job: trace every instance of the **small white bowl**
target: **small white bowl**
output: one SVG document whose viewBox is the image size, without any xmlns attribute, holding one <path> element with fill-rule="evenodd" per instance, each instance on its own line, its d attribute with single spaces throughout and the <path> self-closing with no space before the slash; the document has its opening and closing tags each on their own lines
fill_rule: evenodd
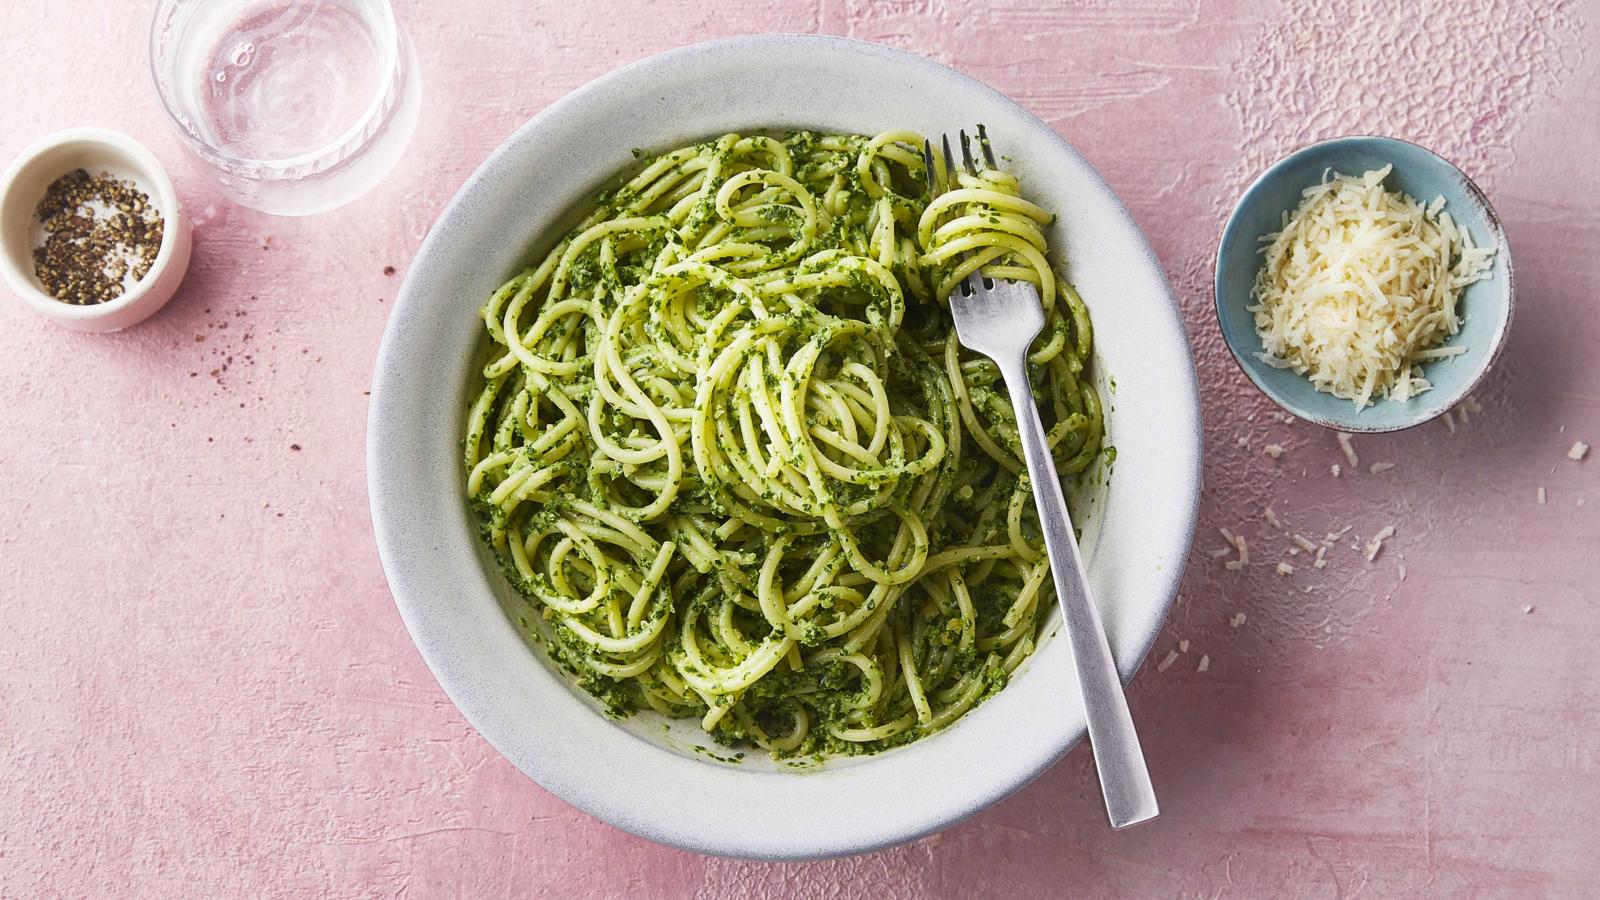
<svg viewBox="0 0 1600 900">
<path fill-rule="evenodd" d="M 158 159 L 144 146 L 123 134 L 100 128 L 74 128 L 45 137 L 23 150 L 0 175 L 0 273 L 12 291 L 37 312 L 68 329 L 92 332 L 114 332 L 139 323 L 160 309 L 172 296 L 184 277 L 191 255 L 191 221 L 183 214 L 172 181 Z M 32 223 L 38 203 L 51 183 L 61 176 L 80 168 L 95 174 L 103 172 L 135 182 L 149 197 L 164 218 L 162 244 L 148 273 L 121 296 L 99 305 L 77 305 L 63 302 L 46 292 L 34 273 Z"/>
</svg>

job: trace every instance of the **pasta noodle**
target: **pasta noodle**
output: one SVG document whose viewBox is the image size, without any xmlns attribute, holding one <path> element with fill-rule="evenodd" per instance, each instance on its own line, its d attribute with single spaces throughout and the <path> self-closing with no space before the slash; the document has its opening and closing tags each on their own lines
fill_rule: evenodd
<svg viewBox="0 0 1600 900">
<path fill-rule="evenodd" d="M 466 488 L 490 547 L 536 616 L 530 628 L 545 638 L 552 657 L 616 715 L 647 707 L 670 716 L 694 716 L 719 742 L 757 745 L 776 756 L 867 753 L 906 742 L 949 724 L 997 689 L 1032 650 L 1053 593 L 1009 404 L 993 363 L 960 347 L 942 298 L 970 271 L 1037 284 L 1048 319 L 1030 357 L 1030 374 L 1060 471 L 1082 473 L 1101 453 L 1102 408 L 1086 372 L 1092 347 L 1088 312 L 1070 285 L 1051 268 L 1042 229 L 1052 217 L 1020 196 L 1017 179 L 1001 171 L 935 174 L 945 192 L 927 190 L 919 134 L 895 130 L 874 137 L 798 133 L 725 137 L 651 157 L 543 258 L 496 290 L 481 311 L 492 351 L 465 425 Z"/>
</svg>

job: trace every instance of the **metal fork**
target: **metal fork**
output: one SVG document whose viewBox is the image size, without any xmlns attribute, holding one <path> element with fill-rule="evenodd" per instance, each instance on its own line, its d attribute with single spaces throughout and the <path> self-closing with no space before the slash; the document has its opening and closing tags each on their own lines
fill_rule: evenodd
<svg viewBox="0 0 1600 900">
<path fill-rule="evenodd" d="M 1087 581 L 1054 461 L 1033 399 L 1026 368 L 1027 352 L 1046 321 L 1040 295 L 1030 283 L 989 279 L 976 269 L 952 293 L 948 300 L 960 343 L 992 360 L 999 369 L 1012 402 L 1067 637 L 1081 689 L 1088 731 L 1111 827 L 1126 827 L 1158 816 L 1158 804 L 1112 654 Z M 923 151 L 930 194 L 938 194 L 932 146 L 925 140 Z M 989 169 L 997 168 L 987 135 L 980 124 L 977 140 Z M 977 176 L 967 132 L 960 131 L 964 169 Z M 941 140 L 947 181 L 954 181 L 950 141 L 947 135 Z"/>
</svg>

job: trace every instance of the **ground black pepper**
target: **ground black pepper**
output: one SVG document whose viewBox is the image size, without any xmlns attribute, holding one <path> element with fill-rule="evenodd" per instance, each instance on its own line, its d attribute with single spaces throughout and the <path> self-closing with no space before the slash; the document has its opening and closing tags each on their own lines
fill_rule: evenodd
<svg viewBox="0 0 1600 900">
<path fill-rule="evenodd" d="M 57 179 L 49 186 L 35 211 L 45 233 L 45 242 L 34 250 L 35 274 L 46 291 L 63 302 L 82 306 L 103 303 L 122 296 L 128 283 L 136 283 L 147 275 L 160 250 L 165 220 L 146 194 L 131 181 L 106 174 L 92 175 L 80 168 Z"/>
</svg>

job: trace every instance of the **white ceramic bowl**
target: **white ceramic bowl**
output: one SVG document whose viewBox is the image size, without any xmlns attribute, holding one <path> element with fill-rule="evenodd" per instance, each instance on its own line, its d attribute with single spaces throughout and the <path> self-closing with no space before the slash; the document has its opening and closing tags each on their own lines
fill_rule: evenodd
<svg viewBox="0 0 1600 900">
<path fill-rule="evenodd" d="M 47 136 L 24 149 L 0 175 L 0 273 L 12 291 L 35 311 L 67 329 L 106 333 L 136 325 L 160 309 L 174 295 L 186 272 L 191 252 L 191 223 L 181 208 L 172 181 L 158 159 L 144 146 L 126 135 L 100 128 L 75 128 Z M 31 225 L 37 205 L 52 181 L 80 167 L 95 175 L 103 171 L 135 182 L 149 197 L 164 218 L 162 243 L 147 275 L 116 299 L 96 305 L 76 305 L 62 302 L 46 292 L 34 274 Z"/>
<path fill-rule="evenodd" d="M 889 752 L 797 772 L 754 754 L 731 766 L 696 753 L 697 728 L 647 715 L 612 722 L 520 636 L 506 612 L 520 603 L 482 551 L 465 497 L 459 445 L 475 354 L 480 345 L 479 305 L 534 251 L 542 251 L 598 189 L 633 162 L 631 147 L 663 150 L 727 132 L 800 127 L 866 134 L 901 126 L 931 134 L 984 123 L 1032 199 L 1061 214 L 1049 237 L 1093 313 L 1100 371 L 1116 380 L 1109 402 L 1109 434 L 1119 453 L 1109 488 L 1089 501 L 1090 576 L 1121 671 L 1128 678 L 1148 651 L 1172 601 L 1189 546 L 1200 488 L 1201 434 L 1195 373 L 1178 311 L 1161 266 L 1128 213 L 1089 165 L 1050 128 L 996 91 L 938 64 L 884 47 L 834 37 L 768 36 L 713 42 L 676 50 L 618 70 L 558 101 L 518 131 L 477 170 L 436 223 L 409 271 L 384 335 L 373 382 L 368 449 L 368 476 L 377 542 L 395 600 L 420 650 L 447 693 L 494 746 L 547 789 L 609 823 L 660 842 L 718 855 L 787 859 L 842 855 L 909 840 L 949 825 L 1015 790 L 1047 768 L 1085 734 L 1084 719 L 1066 641 L 1047 639 L 1007 688 L 941 733 Z"/>
</svg>

